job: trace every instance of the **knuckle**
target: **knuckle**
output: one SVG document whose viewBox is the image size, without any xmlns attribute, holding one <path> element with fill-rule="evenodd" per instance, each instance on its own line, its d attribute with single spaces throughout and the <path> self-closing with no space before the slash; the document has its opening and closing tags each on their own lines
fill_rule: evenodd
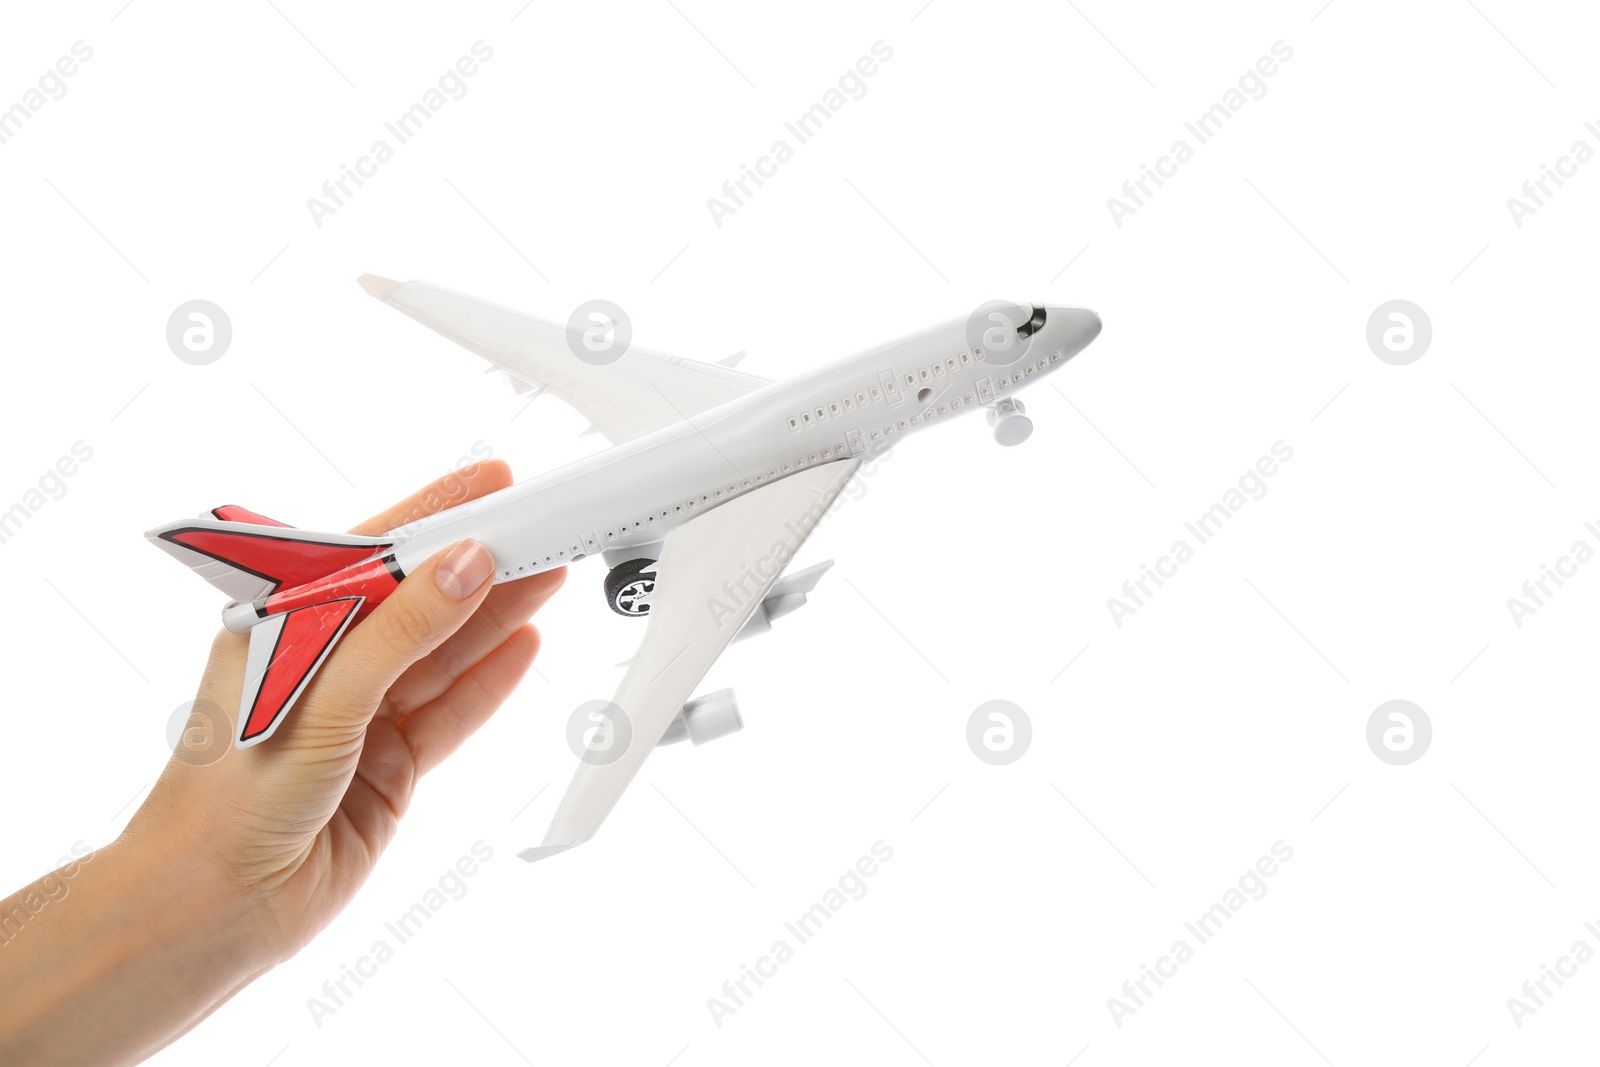
<svg viewBox="0 0 1600 1067">
<path fill-rule="evenodd" d="M 425 651 L 435 643 L 437 627 L 431 615 L 424 606 L 413 602 L 411 598 L 395 597 L 383 605 L 383 633 L 386 643 L 400 651 L 410 653 Z"/>
</svg>

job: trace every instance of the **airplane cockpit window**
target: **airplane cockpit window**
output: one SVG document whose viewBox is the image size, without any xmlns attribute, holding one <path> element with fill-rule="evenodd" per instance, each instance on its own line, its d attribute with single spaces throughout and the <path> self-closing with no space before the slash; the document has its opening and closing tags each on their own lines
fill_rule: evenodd
<svg viewBox="0 0 1600 1067">
<path fill-rule="evenodd" d="M 1017 333 L 1019 338 L 1027 338 L 1044 326 L 1046 321 L 1046 309 L 1035 306 L 1032 310 L 1032 315 L 1029 321 L 1018 328 Z"/>
</svg>

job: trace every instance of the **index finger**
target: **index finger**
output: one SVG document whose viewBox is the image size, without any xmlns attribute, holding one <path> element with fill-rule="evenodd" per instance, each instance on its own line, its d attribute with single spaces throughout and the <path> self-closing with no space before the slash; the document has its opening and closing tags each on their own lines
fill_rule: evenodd
<svg viewBox="0 0 1600 1067">
<path fill-rule="evenodd" d="M 475 463 L 443 476 L 396 504 L 352 529 L 351 533 L 361 535 L 375 535 L 384 533 L 425 517 L 510 486 L 513 482 L 509 466 L 504 460 L 494 459 L 479 463 Z"/>
</svg>

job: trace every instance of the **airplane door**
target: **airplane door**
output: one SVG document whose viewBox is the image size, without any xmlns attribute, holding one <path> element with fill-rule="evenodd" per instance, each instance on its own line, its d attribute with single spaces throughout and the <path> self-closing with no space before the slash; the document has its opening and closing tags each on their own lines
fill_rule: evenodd
<svg viewBox="0 0 1600 1067">
<path fill-rule="evenodd" d="M 885 400 L 893 407 L 898 407 L 904 400 L 903 390 L 897 388 L 892 370 L 886 368 L 879 371 L 880 386 Z"/>
</svg>

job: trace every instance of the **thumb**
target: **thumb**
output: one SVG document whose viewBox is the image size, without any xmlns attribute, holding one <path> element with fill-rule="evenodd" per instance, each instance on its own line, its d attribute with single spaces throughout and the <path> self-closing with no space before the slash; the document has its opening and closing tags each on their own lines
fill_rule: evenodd
<svg viewBox="0 0 1600 1067">
<path fill-rule="evenodd" d="M 436 554 L 398 585 L 397 589 L 340 643 L 321 675 L 313 715 L 325 725 L 364 727 L 390 687 L 406 669 L 441 645 L 471 617 L 491 589 L 495 565 L 491 552 L 477 541 L 465 540 Z"/>
</svg>

